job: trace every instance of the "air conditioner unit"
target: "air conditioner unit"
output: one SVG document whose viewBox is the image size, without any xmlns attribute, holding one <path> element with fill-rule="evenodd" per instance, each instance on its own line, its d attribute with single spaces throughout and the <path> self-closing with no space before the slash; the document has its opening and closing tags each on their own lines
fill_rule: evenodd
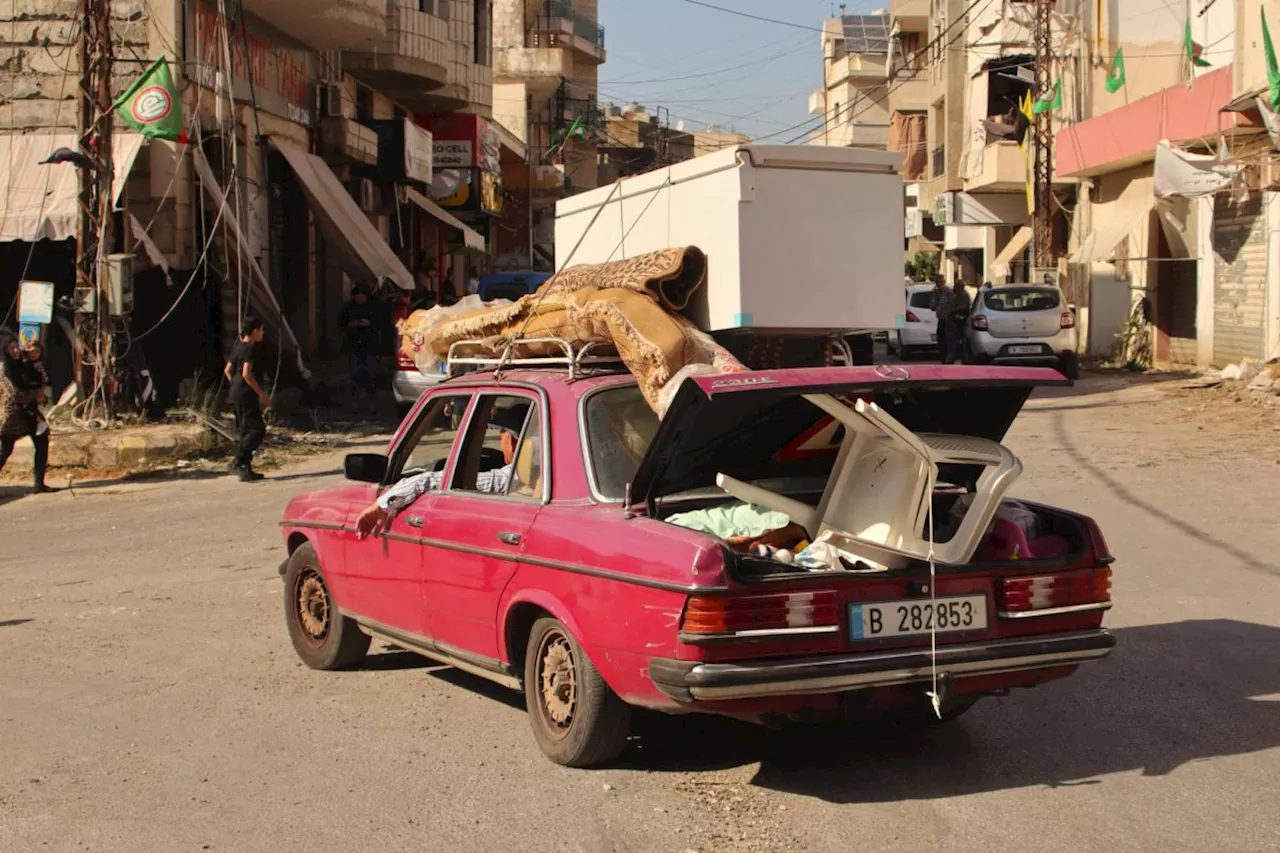
<svg viewBox="0 0 1280 853">
<path fill-rule="evenodd" d="M 361 178 L 356 181 L 356 190 L 355 197 L 360 207 L 367 212 L 376 212 L 377 204 L 375 185 L 371 179 Z"/>
<path fill-rule="evenodd" d="M 343 100 L 343 90 L 341 84 L 335 83 L 325 83 L 321 89 L 323 101 L 321 108 L 323 115 L 327 117 L 340 117 L 344 114 L 342 110 Z"/>
</svg>

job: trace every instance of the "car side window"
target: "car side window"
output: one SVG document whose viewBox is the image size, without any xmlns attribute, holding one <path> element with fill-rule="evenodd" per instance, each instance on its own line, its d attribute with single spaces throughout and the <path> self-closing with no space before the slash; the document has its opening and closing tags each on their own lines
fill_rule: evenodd
<svg viewBox="0 0 1280 853">
<path fill-rule="evenodd" d="M 537 402 L 530 397 L 486 393 L 478 398 L 454 469 L 452 485 L 453 490 L 536 498 L 541 496 L 542 445 L 540 431 L 540 410 Z"/>
<path fill-rule="evenodd" d="M 422 411 L 412 431 L 395 454 L 401 463 L 398 472 L 393 470 L 391 482 L 424 473 L 436 472 L 443 476 L 454 442 L 462 426 L 462 421 L 470 400 L 470 394 L 443 395 L 429 401 Z"/>
</svg>

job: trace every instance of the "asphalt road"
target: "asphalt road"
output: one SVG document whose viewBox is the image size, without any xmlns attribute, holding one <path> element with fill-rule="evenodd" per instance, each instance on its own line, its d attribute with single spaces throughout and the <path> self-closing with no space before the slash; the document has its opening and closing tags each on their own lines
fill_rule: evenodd
<svg viewBox="0 0 1280 853">
<path fill-rule="evenodd" d="M 281 618 L 277 517 L 289 495 L 335 481 L 336 458 L 318 459 L 253 486 L 218 478 L 98 486 L 37 499 L 0 487 L 0 809 L 0 851 L 387 851 L 815 851 L 948 851 L 1233 853 L 1280 850 L 1280 530 L 1274 508 L 1280 471 L 1273 444 L 1224 426 L 1200 429 L 1157 391 L 1099 379 L 1034 402 L 1007 442 L 1027 464 L 1016 493 L 1089 512 L 1101 521 L 1116 555 L 1116 653 L 1066 681 L 981 705 L 955 725 L 919 734 L 849 731 L 782 734 L 701 718 L 649 720 L 619 767 L 591 772 L 563 770 L 547 762 L 534 746 L 519 697 L 401 653 L 379 654 L 363 671 L 323 675 L 300 667 L 289 645 Z"/>
</svg>

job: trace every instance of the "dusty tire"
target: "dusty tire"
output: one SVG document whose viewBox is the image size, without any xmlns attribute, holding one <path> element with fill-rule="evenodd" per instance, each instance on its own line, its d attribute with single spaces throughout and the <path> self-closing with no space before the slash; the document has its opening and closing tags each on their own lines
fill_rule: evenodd
<svg viewBox="0 0 1280 853">
<path fill-rule="evenodd" d="M 290 556 L 284 575 L 284 609 L 287 628 L 294 648 L 299 657 L 308 667 L 319 670 L 332 670 L 348 668 L 362 662 L 372 639 L 360 631 L 355 622 L 340 613 L 328 588 L 313 547 L 305 543 Z"/>
<path fill-rule="evenodd" d="M 1079 356 L 1075 353 L 1067 353 L 1060 358 L 1059 370 L 1064 376 L 1070 380 L 1075 381 L 1079 379 Z"/>
<path fill-rule="evenodd" d="M 565 626 L 554 618 L 541 618 L 532 626 L 524 667 L 526 703 L 535 740 L 542 751 L 554 762 L 567 767 L 584 768 L 599 766 L 617 757 L 624 749 L 631 730 L 631 710 L 609 687 Z"/>
</svg>

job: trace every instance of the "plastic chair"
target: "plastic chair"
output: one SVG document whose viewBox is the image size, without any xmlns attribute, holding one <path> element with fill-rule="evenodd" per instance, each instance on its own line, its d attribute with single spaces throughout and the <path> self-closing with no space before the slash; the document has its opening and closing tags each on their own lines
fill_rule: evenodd
<svg viewBox="0 0 1280 853">
<path fill-rule="evenodd" d="M 892 568 L 905 566 L 910 560 L 928 560 L 931 552 L 936 563 L 961 564 L 969 562 L 988 528 L 1002 497 L 1023 470 L 1020 461 L 999 443 L 981 438 L 940 434 L 915 434 L 874 404 L 859 400 L 852 408 L 829 395 L 806 395 L 806 399 L 842 423 L 847 431 L 822 498 L 817 508 L 721 474 L 716 483 L 734 497 L 786 514 L 815 539 L 819 536 L 849 558 Z M 984 469 L 976 480 L 974 500 L 950 541 L 930 544 L 926 527 L 940 464 L 980 466 Z"/>
</svg>

